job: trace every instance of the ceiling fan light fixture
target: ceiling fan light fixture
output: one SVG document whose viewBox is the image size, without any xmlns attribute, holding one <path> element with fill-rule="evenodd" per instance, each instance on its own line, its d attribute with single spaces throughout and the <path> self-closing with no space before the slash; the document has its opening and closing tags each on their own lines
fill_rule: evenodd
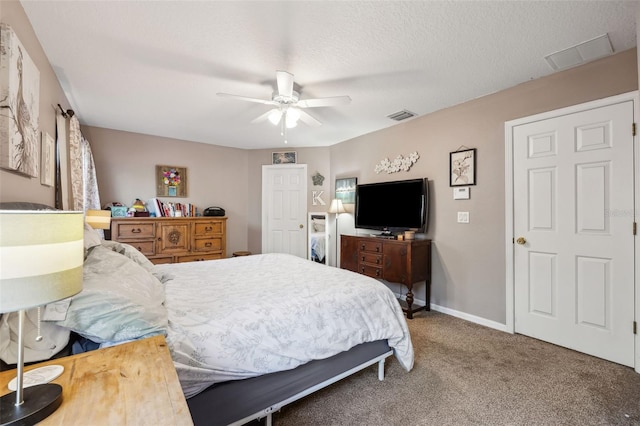
<svg viewBox="0 0 640 426">
<path fill-rule="evenodd" d="M 287 110 L 286 117 L 286 124 L 287 128 L 293 128 L 297 126 L 298 121 L 300 117 L 300 112 L 298 109 L 294 108 L 290 108 Z"/>
<path fill-rule="evenodd" d="M 271 111 L 271 112 L 268 116 L 268 120 L 274 125 L 278 125 L 280 121 L 282 116 L 282 112 L 278 109 L 275 109 Z"/>
</svg>

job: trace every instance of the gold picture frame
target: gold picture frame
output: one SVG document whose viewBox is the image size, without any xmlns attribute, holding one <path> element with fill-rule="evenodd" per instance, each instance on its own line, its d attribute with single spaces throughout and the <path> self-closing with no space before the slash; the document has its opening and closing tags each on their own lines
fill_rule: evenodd
<svg viewBox="0 0 640 426">
<path fill-rule="evenodd" d="M 187 197 L 187 168 L 183 167 L 163 165 L 156 165 L 156 197 Z"/>
</svg>

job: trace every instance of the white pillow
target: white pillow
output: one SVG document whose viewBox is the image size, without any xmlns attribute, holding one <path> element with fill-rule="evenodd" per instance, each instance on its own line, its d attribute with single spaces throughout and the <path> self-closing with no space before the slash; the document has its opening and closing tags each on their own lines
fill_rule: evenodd
<svg viewBox="0 0 640 426">
<path fill-rule="evenodd" d="M 313 228 L 315 232 L 325 232 L 325 220 L 323 219 L 313 219 Z"/>
<path fill-rule="evenodd" d="M 78 294 L 73 296 L 65 319 L 56 323 L 71 330 L 96 343 L 117 342 L 151 336 L 157 334 L 165 334 L 168 323 L 167 311 L 163 304 L 165 298 L 163 286 L 157 278 L 129 258 L 103 246 L 96 246 L 88 253 L 83 270 L 83 290 Z"/>
</svg>

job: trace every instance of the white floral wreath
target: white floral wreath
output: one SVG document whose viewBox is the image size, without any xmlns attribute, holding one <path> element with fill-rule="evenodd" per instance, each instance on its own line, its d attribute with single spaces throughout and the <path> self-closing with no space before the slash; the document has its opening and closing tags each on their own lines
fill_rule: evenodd
<svg viewBox="0 0 640 426">
<path fill-rule="evenodd" d="M 384 171 L 389 174 L 401 171 L 409 171 L 412 165 L 416 163 L 419 158 L 419 154 L 417 152 L 413 152 L 408 155 L 408 157 L 403 157 L 402 155 L 398 155 L 392 162 L 387 158 L 383 159 L 380 163 L 375 166 L 374 171 L 377 173 Z"/>
</svg>

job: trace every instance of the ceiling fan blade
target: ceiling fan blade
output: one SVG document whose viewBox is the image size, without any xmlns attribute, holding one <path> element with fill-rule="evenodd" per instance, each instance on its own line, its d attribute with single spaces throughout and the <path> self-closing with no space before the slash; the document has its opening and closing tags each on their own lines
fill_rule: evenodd
<svg viewBox="0 0 640 426">
<path fill-rule="evenodd" d="M 285 71 L 276 71 L 277 82 L 278 94 L 285 97 L 291 97 L 293 93 L 293 86 L 294 82 L 293 80 L 294 76 L 290 73 Z"/>
<path fill-rule="evenodd" d="M 351 98 L 348 96 L 337 96 L 335 97 L 320 98 L 301 100 L 296 103 L 296 106 L 303 108 L 321 107 L 343 105 L 351 103 Z"/>
<path fill-rule="evenodd" d="M 299 111 L 300 115 L 299 119 L 304 123 L 309 126 L 313 127 L 317 127 L 321 125 L 322 123 L 304 111 L 300 110 Z"/>
<path fill-rule="evenodd" d="M 224 93 L 217 93 L 218 96 L 224 97 L 228 97 L 234 99 L 251 102 L 264 104 L 269 105 L 278 105 L 278 103 L 271 100 L 267 100 L 247 97 L 236 95 Z"/>
<path fill-rule="evenodd" d="M 253 120 L 252 119 L 251 124 L 254 124 L 266 121 L 269 117 L 269 116 L 273 111 L 274 110 L 270 110 L 265 113 L 259 116 Z"/>
</svg>

